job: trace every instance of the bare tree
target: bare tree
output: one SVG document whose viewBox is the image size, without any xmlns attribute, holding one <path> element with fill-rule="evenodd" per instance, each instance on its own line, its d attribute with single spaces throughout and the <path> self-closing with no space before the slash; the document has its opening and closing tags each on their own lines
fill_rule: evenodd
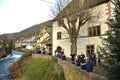
<svg viewBox="0 0 120 80">
<path fill-rule="evenodd" d="M 53 6 L 51 7 L 50 8 L 50 9 L 52 13 L 52 15 L 50 15 L 52 18 L 57 16 L 60 12 L 61 11 L 63 10 L 65 6 L 69 4 L 71 1 L 72 0 L 55 0 L 55 2 Z"/>
<path fill-rule="evenodd" d="M 60 12 L 56 17 L 55 19 L 58 23 L 59 25 L 66 29 L 67 32 L 69 36 L 71 44 L 71 53 L 76 53 L 77 55 L 77 40 L 79 33 L 80 30 L 83 25 L 88 22 L 91 21 L 95 20 L 95 18 L 98 18 L 99 14 L 100 16 L 98 9 L 97 11 L 92 9 L 91 8 L 99 3 L 105 0 L 92 0 L 92 3 L 91 0 L 86 0 L 88 1 L 84 0 L 74 0 L 69 4 L 68 5 L 66 8 L 62 9 L 61 8 L 62 5 L 60 5 L 64 3 L 61 2 L 61 0 L 59 2 L 58 1 L 59 5 L 58 4 L 55 6 L 57 6 L 55 10 L 53 8 L 52 12 L 53 11 L 53 13 L 57 13 L 55 12 L 54 11 L 56 11 L 56 9 Z"/>
</svg>

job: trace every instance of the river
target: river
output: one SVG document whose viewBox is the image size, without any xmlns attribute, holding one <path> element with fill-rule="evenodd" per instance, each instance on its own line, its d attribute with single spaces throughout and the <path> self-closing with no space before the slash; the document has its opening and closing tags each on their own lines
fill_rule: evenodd
<svg viewBox="0 0 120 80">
<path fill-rule="evenodd" d="M 12 53 L 7 56 L 8 57 L 2 58 L 0 60 L 0 80 L 14 80 L 10 78 L 7 76 L 10 74 L 10 70 L 8 69 L 10 65 L 11 65 L 20 59 L 20 58 L 23 54 L 23 52 L 21 52 L 13 50 Z"/>
</svg>

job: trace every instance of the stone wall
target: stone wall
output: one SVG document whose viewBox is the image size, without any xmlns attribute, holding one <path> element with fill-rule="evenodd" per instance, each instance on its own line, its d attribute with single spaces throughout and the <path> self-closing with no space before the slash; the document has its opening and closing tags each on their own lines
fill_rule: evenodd
<svg viewBox="0 0 120 80">
<path fill-rule="evenodd" d="M 99 75 L 94 73 L 95 72 L 88 72 L 85 70 L 80 69 L 80 67 L 76 67 L 76 66 L 68 62 L 64 61 L 58 59 L 58 63 L 62 66 L 64 72 L 65 78 L 65 80 L 108 80 L 104 77 Z"/>
<path fill-rule="evenodd" d="M 32 54 L 32 58 L 41 58 L 51 60 L 51 56 L 42 54 Z"/>
<path fill-rule="evenodd" d="M 85 70 L 80 69 L 80 67 L 76 67 L 76 66 L 66 61 L 61 61 L 63 60 L 58 59 L 58 64 L 62 66 L 64 72 L 65 80 L 108 80 L 106 78 L 97 74 L 93 72 L 88 72 Z M 49 59 L 50 61 L 51 57 L 52 56 L 46 55 L 36 54 L 32 54 L 32 58 L 38 58 Z"/>
</svg>

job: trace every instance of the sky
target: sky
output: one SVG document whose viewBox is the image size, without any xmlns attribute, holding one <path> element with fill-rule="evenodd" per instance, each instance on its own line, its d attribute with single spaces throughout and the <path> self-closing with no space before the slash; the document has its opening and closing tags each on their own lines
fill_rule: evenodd
<svg viewBox="0 0 120 80">
<path fill-rule="evenodd" d="M 49 16 L 52 14 L 50 10 L 50 6 L 53 6 L 55 2 L 55 0 L 0 0 L 0 35 L 3 34 L 9 33 L 13 33 L 21 31 L 32 26 L 36 24 L 39 24 L 46 21 L 53 19 L 53 17 Z"/>
</svg>

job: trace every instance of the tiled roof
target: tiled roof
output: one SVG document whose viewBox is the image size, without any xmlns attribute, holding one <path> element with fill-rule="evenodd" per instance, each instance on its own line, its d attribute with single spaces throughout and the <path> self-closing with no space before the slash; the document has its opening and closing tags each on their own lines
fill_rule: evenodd
<svg viewBox="0 0 120 80">
<path fill-rule="evenodd" d="M 74 14 L 80 11 L 80 8 L 79 8 L 81 4 L 82 6 L 81 2 L 83 1 L 81 0 L 72 0 L 62 11 L 58 14 L 56 18 L 62 17 L 62 18 L 66 16 L 65 12 L 66 14 L 67 12 L 67 16 Z M 87 9 L 91 7 L 93 7 L 106 2 L 111 1 L 109 0 L 84 0 L 84 2 L 83 3 L 85 4 L 83 4 L 84 8 Z"/>
</svg>

